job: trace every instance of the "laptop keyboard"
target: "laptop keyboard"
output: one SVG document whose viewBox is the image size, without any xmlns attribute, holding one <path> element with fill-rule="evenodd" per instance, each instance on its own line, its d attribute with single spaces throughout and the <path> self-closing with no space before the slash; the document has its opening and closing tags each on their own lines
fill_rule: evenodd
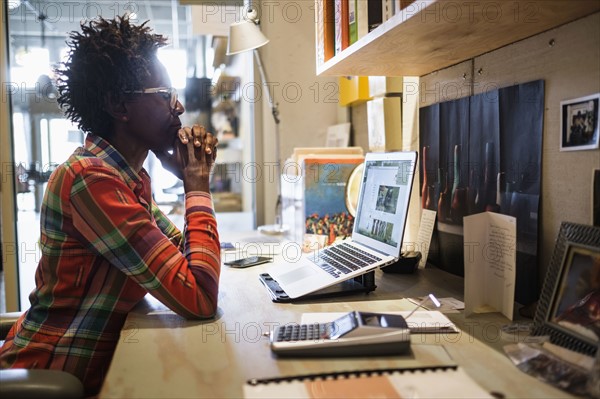
<svg viewBox="0 0 600 399">
<path fill-rule="evenodd" d="M 347 243 L 343 243 L 332 247 L 327 247 L 317 252 L 311 259 L 318 266 L 336 278 L 342 275 L 347 274 L 365 267 L 381 260 L 382 259 L 357 248 L 353 247 Z"/>
</svg>

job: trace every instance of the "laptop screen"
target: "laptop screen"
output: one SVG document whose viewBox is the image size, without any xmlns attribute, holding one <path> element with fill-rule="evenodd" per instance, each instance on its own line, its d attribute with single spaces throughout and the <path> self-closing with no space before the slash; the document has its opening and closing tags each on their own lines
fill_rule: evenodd
<svg viewBox="0 0 600 399">
<path fill-rule="evenodd" d="M 392 153 L 368 153 L 365 158 L 365 165 L 354 226 L 352 240 L 368 246 L 388 255 L 399 257 L 405 227 L 417 157 L 417 152 L 396 152 Z"/>
</svg>

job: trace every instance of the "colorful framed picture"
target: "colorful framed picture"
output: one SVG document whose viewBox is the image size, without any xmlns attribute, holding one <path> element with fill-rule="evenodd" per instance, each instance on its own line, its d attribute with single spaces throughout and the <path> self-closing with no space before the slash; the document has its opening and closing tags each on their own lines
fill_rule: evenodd
<svg viewBox="0 0 600 399">
<path fill-rule="evenodd" d="M 600 93 L 592 95 L 560 102 L 561 116 L 561 142 L 560 151 L 587 150 L 599 148 L 599 111 Z"/>
<path fill-rule="evenodd" d="M 591 355 L 595 353 L 600 342 L 600 227 L 564 222 L 561 226 L 552 258 L 546 277 L 534 319 L 534 335 L 547 335 L 554 344 Z"/>
</svg>

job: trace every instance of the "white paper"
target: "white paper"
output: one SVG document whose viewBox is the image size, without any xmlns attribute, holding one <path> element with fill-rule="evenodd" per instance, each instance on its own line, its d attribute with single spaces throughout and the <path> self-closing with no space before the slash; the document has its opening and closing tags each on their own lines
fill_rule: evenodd
<svg viewBox="0 0 600 399">
<path fill-rule="evenodd" d="M 351 123 L 343 123 L 341 124 L 333 125 L 328 127 L 325 147 L 348 147 L 349 142 Z"/>
<path fill-rule="evenodd" d="M 516 218 L 510 216 L 488 212 L 464 217 L 464 254 L 465 282 L 465 315 L 476 313 L 494 312 L 498 311 L 505 315 L 508 319 L 512 320 L 513 314 L 516 272 Z"/>
<path fill-rule="evenodd" d="M 443 314 L 438 311 L 415 311 L 406 321 L 412 334 L 413 333 L 459 332 L 458 328 Z M 318 313 L 304 313 L 299 324 L 327 323 L 331 322 L 346 314 L 346 312 L 322 312 Z M 406 316 L 412 311 L 392 311 L 383 313 L 397 315 Z"/>
<path fill-rule="evenodd" d="M 430 247 L 432 234 L 434 229 L 436 216 L 437 212 L 433 210 L 423 209 L 416 243 L 414 243 L 414 248 L 412 248 L 412 243 L 406 243 L 406 251 L 414 250 L 415 251 L 420 251 L 422 256 L 418 268 L 423 269 L 427 262 L 428 254 Z"/>
</svg>

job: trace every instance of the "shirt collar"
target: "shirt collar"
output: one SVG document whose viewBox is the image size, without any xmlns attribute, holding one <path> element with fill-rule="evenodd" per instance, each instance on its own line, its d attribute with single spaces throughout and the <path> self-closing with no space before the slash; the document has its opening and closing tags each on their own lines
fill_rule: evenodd
<svg viewBox="0 0 600 399">
<path fill-rule="evenodd" d="M 85 142 L 85 150 L 104 161 L 118 170 L 128 184 L 132 189 L 136 188 L 140 188 L 145 179 L 149 179 L 147 172 L 143 169 L 138 173 L 132 168 L 118 150 L 111 145 L 108 141 L 101 137 L 93 134 L 87 134 Z"/>
</svg>

